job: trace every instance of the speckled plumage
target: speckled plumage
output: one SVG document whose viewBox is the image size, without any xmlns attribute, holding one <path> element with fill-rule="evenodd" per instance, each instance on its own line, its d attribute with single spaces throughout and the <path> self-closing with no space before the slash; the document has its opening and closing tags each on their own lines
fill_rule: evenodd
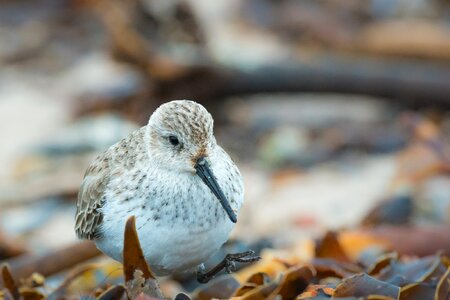
<svg viewBox="0 0 450 300">
<path fill-rule="evenodd" d="M 162 275 L 195 267 L 209 258 L 227 239 L 234 224 L 230 220 L 216 197 L 203 181 L 196 175 L 195 162 L 201 157 L 206 157 L 219 185 L 235 213 L 239 212 L 243 199 L 243 183 L 238 169 L 224 150 L 217 144 L 213 134 L 213 119 L 204 107 L 192 101 L 180 100 L 163 104 L 151 116 L 148 124 L 112 146 L 97 157 L 88 169 L 81 186 L 78 199 L 75 230 L 79 238 L 93 239 L 100 250 L 118 261 L 122 261 L 123 231 L 127 218 L 132 215 L 136 216 L 136 225 L 145 257 L 157 275 Z M 168 141 L 168 136 L 177 136 L 181 145 L 175 146 Z"/>
</svg>

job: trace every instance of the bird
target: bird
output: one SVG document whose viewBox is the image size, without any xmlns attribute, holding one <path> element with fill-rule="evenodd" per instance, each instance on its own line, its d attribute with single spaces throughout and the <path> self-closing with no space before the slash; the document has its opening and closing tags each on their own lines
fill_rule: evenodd
<svg viewBox="0 0 450 300">
<path fill-rule="evenodd" d="M 242 176 L 238 168 L 224 149 L 218 145 L 213 132 L 213 117 L 201 104 L 190 100 L 175 100 L 163 104 L 157 108 L 149 118 L 148 124 L 131 133 L 98 156 L 87 169 L 78 194 L 75 227 L 76 236 L 81 239 L 93 240 L 99 250 L 115 260 L 122 262 L 125 223 L 130 216 L 136 216 L 136 227 L 145 259 L 157 276 L 162 276 L 197 268 L 197 279 L 201 282 L 206 282 L 217 274 L 218 270 L 224 268 L 229 272 L 235 262 L 251 262 L 258 259 L 251 250 L 236 254 L 228 254 L 217 269 L 206 272 L 203 263 L 216 252 L 227 240 L 237 220 L 237 216 L 244 200 L 244 188 Z"/>
</svg>

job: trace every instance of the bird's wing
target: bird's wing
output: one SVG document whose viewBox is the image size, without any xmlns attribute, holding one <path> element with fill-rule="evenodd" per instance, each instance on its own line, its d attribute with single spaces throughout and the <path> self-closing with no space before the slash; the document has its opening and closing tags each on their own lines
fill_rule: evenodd
<svg viewBox="0 0 450 300">
<path fill-rule="evenodd" d="M 82 239 L 92 239 L 96 237 L 98 227 L 102 220 L 102 214 L 100 210 L 102 206 L 102 200 L 104 196 L 104 193 L 110 179 L 108 152 L 106 152 L 97 157 L 87 170 L 79 191 L 77 203 L 77 211 L 75 219 L 75 230 L 78 237 Z"/>
<path fill-rule="evenodd" d="M 143 140 L 146 127 L 144 126 L 129 135 L 109 148 L 108 150 L 97 157 L 87 170 L 79 191 L 77 205 L 77 211 L 75 219 L 75 230 L 78 237 L 82 239 L 94 239 L 98 234 L 98 228 L 102 221 L 103 217 L 101 209 L 104 203 L 105 191 L 112 177 L 118 176 L 125 170 L 133 169 L 137 160 L 142 160 L 144 155 L 147 155 L 144 146 Z"/>
</svg>

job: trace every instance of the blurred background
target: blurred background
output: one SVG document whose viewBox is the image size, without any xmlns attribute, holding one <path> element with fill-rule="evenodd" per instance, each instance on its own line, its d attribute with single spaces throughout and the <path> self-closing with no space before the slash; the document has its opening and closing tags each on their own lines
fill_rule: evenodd
<svg viewBox="0 0 450 300">
<path fill-rule="evenodd" d="M 450 253 L 450 93 L 450 2 L 446 0 L 246 0 L 2 0 L 0 5 L 0 259 L 23 265 L 23 255 L 45 255 L 62 248 L 70 250 L 76 239 L 73 229 L 76 195 L 85 170 L 94 157 L 138 127 L 145 125 L 154 109 L 162 103 L 175 99 L 192 99 L 204 105 L 214 116 L 217 141 L 231 154 L 245 178 L 246 200 L 233 236 L 239 247 L 288 249 L 331 230 L 387 237 L 396 251 L 422 255 L 434 253 L 438 248 Z M 50 276 L 70 266 L 66 266 L 43 274 Z"/>
</svg>

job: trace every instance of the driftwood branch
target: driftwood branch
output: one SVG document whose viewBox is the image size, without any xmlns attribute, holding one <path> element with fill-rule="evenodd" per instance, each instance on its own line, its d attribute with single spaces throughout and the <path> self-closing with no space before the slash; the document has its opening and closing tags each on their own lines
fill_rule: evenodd
<svg viewBox="0 0 450 300">
<path fill-rule="evenodd" d="M 381 58 L 330 56 L 322 56 L 309 60 L 296 60 L 282 63 L 262 65 L 248 70 L 232 69 L 224 72 L 221 84 L 216 91 L 217 96 L 228 96 L 244 94 L 278 92 L 320 92 L 362 94 L 391 98 L 408 105 L 434 105 L 450 107 L 450 63 L 443 63 L 429 62 L 417 60 L 405 60 Z"/>
<path fill-rule="evenodd" d="M 37 256 L 35 255 L 25 255 L 4 261 L 4 263 L 8 264 L 11 270 L 12 275 L 14 279 L 25 278 L 36 272 L 45 276 L 49 276 L 70 268 L 80 263 L 100 255 L 100 252 L 91 241 L 86 241 L 75 244 L 59 250 L 42 255 Z"/>
</svg>

